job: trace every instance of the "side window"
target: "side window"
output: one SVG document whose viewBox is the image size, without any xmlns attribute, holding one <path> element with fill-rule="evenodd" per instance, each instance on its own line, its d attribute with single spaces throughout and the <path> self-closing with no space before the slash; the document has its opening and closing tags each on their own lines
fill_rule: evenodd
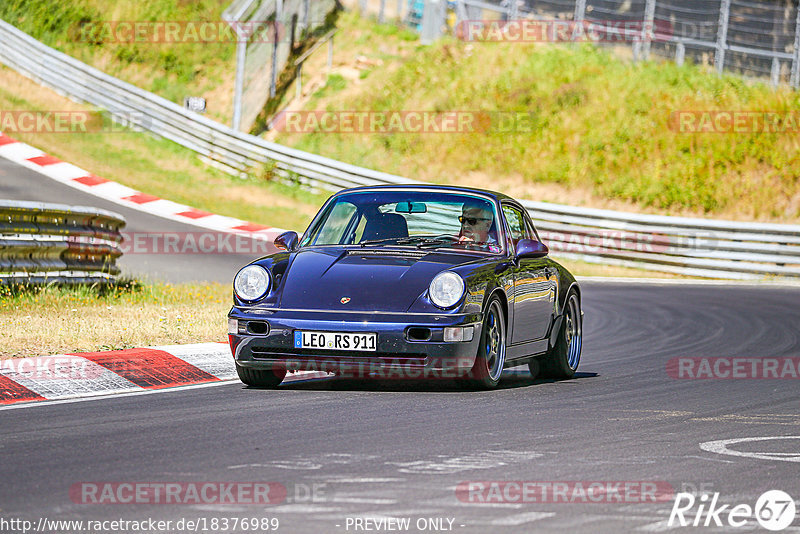
<svg viewBox="0 0 800 534">
<path fill-rule="evenodd" d="M 532 222 L 528 216 L 526 216 L 525 219 L 526 226 L 528 235 L 532 237 L 529 238 L 539 241 L 541 241 L 539 235 L 534 226 Z"/>
<path fill-rule="evenodd" d="M 319 229 L 318 233 L 311 243 L 324 245 L 327 244 L 338 244 L 343 242 L 345 230 L 346 232 L 356 211 L 356 207 L 352 204 L 348 202 L 339 202 L 332 208 L 324 227 Z"/>
<path fill-rule="evenodd" d="M 509 236 L 511 241 L 510 245 L 513 250 L 520 239 L 530 239 L 531 237 L 529 232 L 526 226 L 526 222 L 523 213 L 515 207 L 504 205 L 503 207 L 503 211 L 509 227 L 510 234 Z"/>
</svg>

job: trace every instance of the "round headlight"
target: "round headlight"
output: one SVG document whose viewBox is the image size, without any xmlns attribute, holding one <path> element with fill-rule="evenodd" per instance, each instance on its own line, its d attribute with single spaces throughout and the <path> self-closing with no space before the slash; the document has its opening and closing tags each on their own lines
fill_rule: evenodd
<svg viewBox="0 0 800 534">
<path fill-rule="evenodd" d="M 236 276 L 234 282 L 234 290 L 241 299 L 251 301 L 259 299 L 266 294 L 270 286 L 270 277 L 267 271 L 263 267 L 256 265 L 250 265 L 240 270 Z"/>
<path fill-rule="evenodd" d="M 448 308 L 453 306 L 459 302 L 464 294 L 465 286 L 463 279 L 458 274 L 449 271 L 445 271 L 434 277 L 429 287 L 429 293 L 431 301 L 437 306 L 443 308 Z"/>
</svg>

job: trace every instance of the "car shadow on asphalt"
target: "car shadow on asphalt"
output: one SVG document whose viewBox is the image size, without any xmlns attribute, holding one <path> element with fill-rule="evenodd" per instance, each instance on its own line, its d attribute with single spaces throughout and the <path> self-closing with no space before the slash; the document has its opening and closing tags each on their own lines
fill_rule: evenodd
<svg viewBox="0 0 800 534">
<path fill-rule="evenodd" d="M 573 378 L 568 380 L 560 380 L 545 378 L 532 378 L 528 371 L 511 369 L 504 371 L 499 387 L 488 391 L 467 387 L 452 379 L 435 378 L 426 380 L 418 379 L 357 378 L 332 376 L 328 378 L 319 378 L 307 380 L 300 380 L 282 384 L 278 389 L 318 391 L 363 391 L 386 392 L 474 393 L 498 391 L 523 388 L 558 382 L 571 383 L 580 380 L 597 377 L 598 373 L 588 372 L 577 372 Z"/>
</svg>

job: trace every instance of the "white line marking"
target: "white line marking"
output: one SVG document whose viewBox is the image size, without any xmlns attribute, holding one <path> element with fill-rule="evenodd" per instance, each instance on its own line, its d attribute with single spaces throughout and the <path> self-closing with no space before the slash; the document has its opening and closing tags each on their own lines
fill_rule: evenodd
<svg viewBox="0 0 800 534">
<path fill-rule="evenodd" d="M 341 484 L 348 483 L 354 483 L 358 484 L 367 483 L 379 483 L 402 482 L 406 480 L 405 478 L 393 477 L 379 477 L 347 478 L 343 478 L 339 479 L 334 477 L 335 478 L 328 478 L 327 481 L 331 483 Z"/>
<path fill-rule="evenodd" d="M 482 508 L 500 508 L 515 509 L 519 509 L 523 508 L 524 504 L 506 503 L 490 503 L 481 503 L 480 506 Z M 473 503 L 464 502 L 458 501 L 460 502 L 452 503 L 448 502 L 448 504 L 454 504 L 457 506 L 469 507 L 475 509 L 476 505 Z"/>
<path fill-rule="evenodd" d="M 758 437 L 738 438 L 705 442 L 699 444 L 700 448 L 705 451 L 719 454 L 760 459 L 769 460 L 786 461 L 800 463 L 800 451 L 793 453 L 746 452 L 729 449 L 728 445 L 740 443 L 755 442 L 777 440 L 800 440 L 800 436 L 770 436 L 766 437 Z"/>
<path fill-rule="evenodd" d="M 399 501 L 392 499 L 369 498 L 351 497 L 333 497 L 332 502 L 337 503 L 365 504 L 390 505 L 397 504 Z"/>
<path fill-rule="evenodd" d="M 268 508 L 270 513 L 301 513 L 305 514 L 310 513 L 339 512 L 343 509 L 339 507 L 335 507 L 315 505 L 297 504 L 288 504 Z"/>
<path fill-rule="evenodd" d="M 81 402 L 114 399 L 135 396 L 176 392 L 186 390 L 237 384 L 242 385 L 238 380 L 225 380 L 223 381 L 172 387 L 168 388 L 152 390 L 146 390 L 119 394 L 107 395 L 48 401 L 34 401 L 0 407 L 0 411 L 29 408 L 54 405 L 59 404 L 67 404 Z"/>
<path fill-rule="evenodd" d="M 80 356 L 55 355 L 3 360 L 0 364 L 0 374 L 21 385 L 48 400 L 53 400 L 139 391 L 144 389 L 118 374 L 92 361 Z"/>
<path fill-rule="evenodd" d="M 155 346 L 150 348 L 164 351 L 220 379 L 231 379 L 238 378 L 233 357 L 228 344 L 214 343 L 198 343 L 185 345 Z"/>
<path fill-rule="evenodd" d="M 73 179 L 87 176 L 89 173 L 85 170 L 66 162 L 61 162 L 41 167 L 40 172 L 55 180 L 61 182 L 65 182 Z"/>
<path fill-rule="evenodd" d="M 516 526 L 555 516 L 556 514 L 552 512 L 530 512 L 493 520 L 489 524 L 500 526 Z"/>
<path fill-rule="evenodd" d="M 678 528 L 682 528 L 677 521 L 675 525 L 670 526 L 668 520 L 662 520 L 656 522 L 641 526 L 636 528 L 637 531 L 652 532 L 662 532 Z"/>
<path fill-rule="evenodd" d="M 734 461 L 715 458 L 710 458 L 701 456 L 693 455 L 688 455 L 690 456 L 686 456 L 686 458 L 692 458 L 704 460 L 709 461 L 719 462 L 726 463 L 735 463 Z"/>
<path fill-rule="evenodd" d="M 44 152 L 27 144 L 17 142 L 19 143 L 10 143 L 0 147 L 0 157 L 4 157 L 16 163 L 20 164 L 23 162 L 34 165 L 27 161 L 28 159 L 44 155 Z M 42 167 L 37 165 L 40 169 Z"/>
<path fill-rule="evenodd" d="M 514 463 L 529 461 L 543 456 L 542 453 L 530 451 L 489 451 L 460 457 L 447 457 L 441 454 L 434 459 L 405 462 L 386 462 L 387 465 L 398 466 L 398 472 L 414 474 L 437 474 L 441 475 L 458 473 L 464 471 L 494 468 Z"/>
<path fill-rule="evenodd" d="M 718 280 L 686 279 L 619 277 L 583 276 L 576 276 L 577 282 L 616 283 L 633 283 L 655 285 L 700 285 L 723 286 L 734 286 L 739 287 L 743 286 L 756 287 L 772 286 L 777 287 L 800 287 L 800 282 L 767 280 L 738 280 L 722 279 Z"/>
</svg>

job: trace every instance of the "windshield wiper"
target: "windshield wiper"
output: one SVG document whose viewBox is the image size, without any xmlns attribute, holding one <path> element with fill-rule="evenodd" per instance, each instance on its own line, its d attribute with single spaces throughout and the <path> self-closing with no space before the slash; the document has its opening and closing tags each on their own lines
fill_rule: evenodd
<svg viewBox="0 0 800 534">
<path fill-rule="evenodd" d="M 404 241 L 410 238 L 391 237 L 393 238 L 388 238 L 369 240 L 360 242 L 359 244 L 362 248 L 368 245 L 382 244 L 388 242 L 395 241 L 399 244 Z"/>
<path fill-rule="evenodd" d="M 455 243 L 459 240 L 453 236 L 439 236 L 441 237 L 429 238 L 424 238 L 417 244 L 417 248 L 420 248 L 435 245 L 451 244 Z"/>
<path fill-rule="evenodd" d="M 434 238 L 421 236 L 416 236 L 410 237 L 401 238 L 397 237 L 371 240 L 364 241 L 359 243 L 362 248 L 368 245 L 380 244 L 395 241 L 395 244 L 400 245 L 409 245 L 416 244 L 418 248 L 424 246 L 432 244 L 439 244 L 445 242 L 451 241 L 455 238 L 449 238 L 438 237 Z"/>
</svg>

